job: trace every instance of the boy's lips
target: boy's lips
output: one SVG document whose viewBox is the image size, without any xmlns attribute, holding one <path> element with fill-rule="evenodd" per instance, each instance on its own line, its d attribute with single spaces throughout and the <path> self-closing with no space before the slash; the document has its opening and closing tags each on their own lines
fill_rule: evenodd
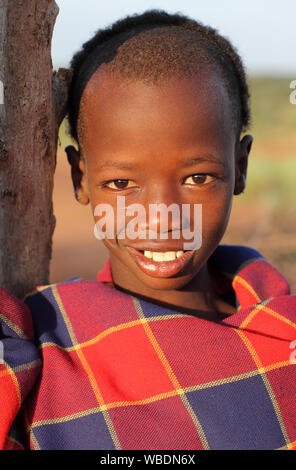
<svg viewBox="0 0 296 470">
<path fill-rule="evenodd" d="M 126 246 L 127 251 L 132 257 L 138 266 L 144 273 L 154 277 L 168 278 L 174 276 L 184 269 L 184 268 L 191 259 L 195 250 L 189 250 L 185 252 L 180 256 L 174 260 L 166 261 L 155 261 L 146 257 L 143 252 L 135 248 L 130 246 Z M 160 251 L 159 249 L 152 251 Z"/>
</svg>

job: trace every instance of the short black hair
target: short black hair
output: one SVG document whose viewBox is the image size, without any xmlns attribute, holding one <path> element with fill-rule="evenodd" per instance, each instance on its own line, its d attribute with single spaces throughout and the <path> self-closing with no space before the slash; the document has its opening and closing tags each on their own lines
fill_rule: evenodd
<svg viewBox="0 0 296 470">
<path fill-rule="evenodd" d="M 162 10 L 149 10 L 141 14 L 132 15 L 119 20 L 109 27 L 97 31 L 93 38 L 84 44 L 81 50 L 74 55 L 71 64 L 73 74 L 68 96 L 68 115 L 71 135 L 78 143 L 77 125 L 81 98 L 84 90 L 91 77 L 103 63 L 108 64 L 115 58 L 119 47 L 132 38 L 144 32 L 157 28 L 176 27 L 172 30 L 187 32 L 190 41 L 197 42 L 199 49 L 205 52 L 209 63 L 215 64 L 216 69 L 220 71 L 228 90 L 229 96 L 236 115 L 236 124 L 238 136 L 248 128 L 250 120 L 249 93 L 245 70 L 241 58 L 236 50 L 227 39 L 219 34 L 216 29 L 212 28 L 179 13 L 170 14 Z M 153 49 L 150 54 L 153 55 Z"/>
</svg>

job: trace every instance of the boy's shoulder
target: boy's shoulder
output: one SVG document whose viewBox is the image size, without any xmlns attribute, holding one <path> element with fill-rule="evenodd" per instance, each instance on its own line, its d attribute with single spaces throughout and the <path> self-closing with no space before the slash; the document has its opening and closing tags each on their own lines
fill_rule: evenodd
<svg viewBox="0 0 296 470">
<path fill-rule="evenodd" d="M 105 283 L 94 280 L 87 280 L 77 276 L 55 284 L 37 286 L 28 291 L 23 300 L 30 312 L 34 326 L 35 338 L 42 344 L 54 343 L 67 348 L 96 336 L 112 327 L 129 321 L 133 310 L 131 297 Z"/>
<path fill-rule="evenodd" d="M 91 305 L 98 307 L 98 301 L 103 302 L 108 300 L 112 294 L 112 290 L 108 284 L 99 282 L 96 280 L 88 280 L 78 276 L 74 276 L 63 281 L 46 285 L 39 285 L 32 288 L 27 292 L 22 301 L 29 307 L 31 311 L 42 308 L 43 313 L 46 306 L 49 305 L 56 310 L 62 311 L 66 308 L 71 309 L 85 308 L 89 309 Z"/>
<path fill-rule="evenodd" d="M 235 293 L 240 309 L 245 309 L 253 307 L 258 304 L 275 303 L 279 305 L 280 303 L 284 305 L 287 299 L 295 303 L 296 296 L 291 295 L 290 286 L 285 277 L 280 273 L 278 269 L 271 265 L 260 252 L 250 247 L 238 245 L 219 245 L 211 257 L 212 262 L 215 264 L 218 270 L 224 277 Z M 296 306 L 295 304 L 293 314 L 295 315 Z"/>
<path fill-rule="evenodd" d="M 236 274 L 241 270 L 248 264 L 252 263 L 258 260 L 262 260 L 266 262 L 265 258 L 260 252 L 253 248 L 248 246 L 228 244 L 220 244 L 215 250 L 211 257 L 211 258 L 224 272 L 228 272 L 232 275 Z"/>
<path fill-rule="evenodd" d="M 78 276 L 73 276 L 62 281 L 42 285 L 38 285 L 33 287 L 27 291 L 23 299 L 26 304 L 30 303 L 32 298 L 36 299 L 42 297 L 50 299 L 54 298 L 57 300 L 59 295 L 67 296 L 68 294 L 67 300 L 77 301 L 81 298 L 100 295 L 108 290 L 108 283 L 101 283 L 96 280 L 88 280 Z"/>
<path fill-rule="evenodd" d="M 234 245 L 228 245 L 224 244 L 217 247 L 210 259 L 216 266 L 220 273 L 230 280 L 235 291 L 236 291 L 236 284 L 240 282 L 245 285 L 249 285 L 253 290 L 262 293 L 257 296 L 263 299 L 267 299 L 271 297 L 282 295 L 288 295 L 291 293 L 289 283 L 276 267 L 272 266 L 270 262 L 257 250 L 248 246 Z"/>
</svg>

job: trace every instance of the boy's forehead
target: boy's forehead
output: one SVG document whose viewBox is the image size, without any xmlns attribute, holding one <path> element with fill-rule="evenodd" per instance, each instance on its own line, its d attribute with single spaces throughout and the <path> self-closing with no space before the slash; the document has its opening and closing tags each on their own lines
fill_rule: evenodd
<svg viewBox="0 0 296 470">
<path fill-rule="evenodd" d="M 100 129 L 124 123 L 124 127 L 130 123 L 138 124 L 143 121 L 156 120 L 160 122 L 179 123 L 193 122 L 195 116 L 199 119 L 210 120 L 220 125 L 232 126 L 232 114 L 231 103 L 227 90 L 218 74 L 210 70 L 204 70 L 192 77 L 172 77 L 155 84 L 147 83 L 143 80 L 122 80 L 109 74 L 106 68 L 100 67 L 87 84 L 81 100 L 78 124 L 78 132 L 79 142 L 87 140 Z"/>
</svg>

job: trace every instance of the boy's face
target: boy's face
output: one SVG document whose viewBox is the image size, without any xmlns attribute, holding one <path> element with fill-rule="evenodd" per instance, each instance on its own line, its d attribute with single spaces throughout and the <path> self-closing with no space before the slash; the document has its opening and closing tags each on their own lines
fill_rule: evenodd
<svg viewBox="0 0 296 470">
<path fill-rule="evenodd" d="M 116 80 L 99 71 L 91 79 L 86 88 L 81 104 L 78 134 L 83 158 L 72 149 L 68 153 L 71 157 L 73 181 L 80 201 L 85 204 L 90 201 L 93 213 L 97 204 L 108 204 L 113 207 L 115 234 L 120 233 L 137 214 L 121 219 L 120 227 L 116 224 L 118 196 L 125 196 L 125 205 L 140 204 L 146 212 L 145 222 L 140 228 L 148 235 L 149 228 L 156 233 L 157 239 L 135 239 L 117 237 L 103 240 L 110 253 L 113 279 L 119 285 L 127 289 L 133 286 L 133 291 L 149 295 L 153 289 L 162 290 L 181 289 L 195 277 L 202 276 L 207 260 L 219 243 L 225 231 L 231 210 L 232 196 L 243 191 L 248 157 L 252 141 L 251 136 L 246 136 L 236 145 L 235 130 L 232 123 L 232 109 L 227 92 L 219 77 L 212 73 L 203 72 L 193 78 L 171 79 L 156 85 L 148 85 L 139 81 L 131 83 Z M 159 214 L 149 218 L 149 205 L 155 203 L 169 205 L 174 203 L 182 210 L 183 204 L 190 205 L 190 231 L 197 230 L 194 218 L 194 204 L 202 204 L 202 229 L 202 243 L 200 248 L 186 252 L 174 260 L 158 262 L 156 252 L 176 252 L 166 256 L 173 257 L 184 248 L 184 243 L 188 242 L 177 229 L 182 226 L 170 217 L 166 232 L 161 231 Z M 152 259 L 143 255 L 145 250 L 151 252 Z M 173 239 L 175 230 L 180 235 L 180 239 Z M 96 221 L 101 219 L 95 216 Z"/>
</svg>

